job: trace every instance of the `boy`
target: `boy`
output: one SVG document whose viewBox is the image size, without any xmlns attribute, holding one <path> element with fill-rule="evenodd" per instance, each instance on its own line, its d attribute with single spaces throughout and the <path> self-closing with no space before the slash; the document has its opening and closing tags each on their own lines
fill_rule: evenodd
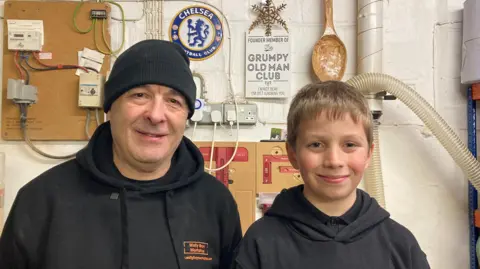
<svg viewBox="0 0 480 269">
<path fill-rule="evenodd" d="M 290 269 L 294 268 L 309 269 L 430 269 L 425 255 L 411 232 L 406 228 L 389 218 L 389 213 L 379 206 L 377 202 L 365 192 L 357 188 L 369 163 L 373 147 L 372 122 L 371 113 L 362 94 L 347 84 L 337 81 L 328 81 L 321 83 L 309 84 L 300 90 L 291 103 L 287 125 L 287 152 L 292 166 L 300 171 L 304 184 L 281 192 L 263 218 L 255 222 L 248 230 L 237 251 L 234 269 Z"/>
</svg>

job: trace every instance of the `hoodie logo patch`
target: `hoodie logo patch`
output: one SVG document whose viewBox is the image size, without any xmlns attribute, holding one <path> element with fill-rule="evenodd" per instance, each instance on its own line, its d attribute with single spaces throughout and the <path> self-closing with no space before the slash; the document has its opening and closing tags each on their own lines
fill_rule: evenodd
<svg viewBox="0 0 480 269">
<path fill-rule="evenodd" d="M 213 259 L 209 256 L 208 251 L 208 243 L 201 242 L 195 241 L 184 241 L 184 258 L 187 260 L 197 260 L 210 261 Z"/>
</svg>

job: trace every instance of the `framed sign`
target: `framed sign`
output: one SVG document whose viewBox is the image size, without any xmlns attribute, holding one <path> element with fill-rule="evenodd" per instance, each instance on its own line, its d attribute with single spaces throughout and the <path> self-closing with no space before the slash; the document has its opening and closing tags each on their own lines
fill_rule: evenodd
<svg viewBox="0 0 480 269">
<path fill-rule="evenodd" d="M 170 33 L 170 40 L 182 46 L 189 58 L 194 61 L 206 60 L 216 54 L 220 48 L 223 40 L 223 26 L 221 20 L 213 11 L 206 7 L 198 5 L 194 6 L 190 6 L 180 10 L 172 20 L 169 31 Z"/>
<path fill-rule="evenodd" d="M 266 36 L 264 33 L 257 31 L 246 34 L 246 62 L 245 69 L 246 89 L 245 98 L 287 98 L 290 96 L 291 84 L 291 50 L 289 34 L 287 34 L 283 31 L 276 31 L 272 30 L 271 36 Z"/>
</svg>

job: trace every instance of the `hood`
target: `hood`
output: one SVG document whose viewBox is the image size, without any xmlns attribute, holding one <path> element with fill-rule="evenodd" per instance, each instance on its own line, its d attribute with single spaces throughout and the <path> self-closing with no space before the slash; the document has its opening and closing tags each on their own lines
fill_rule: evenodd
<svg viewBox="0 0 480 269">
<path fill-rule="evenodd" d="M 352 242 L 358 240 L 364 236 L 372 229 L 391 216 L 387 211 L 380 207 L 376 200 L 372 198 L 364 191 L 357 189 L 357 194 L 363 201 L 359 215 L 354 221 L 337 233 L 333 231 L 319 220 L 302 202 L 303 196 L 303 184 L 281 192 L 275 199 L 270 209 L 266 212 L 266 216 L 272 216 L 281 218 L 287 221 L 293 229 L 309 239 L 316 241 L 336 241 L 346 243 Z"/>
<path fill-rule="evenodd" d="M 113 152 L 112 148 L 113 144 L 109 120 L 98 127 L 86 147 L 77 153 L 76 158 L 80 165 L 93 175 L 93 179 L 105 185 L 118 189 L 137 191 L 141 193 L 152 193 L 176 189 L 187 185 L 201 178 L 204 173 L 204 162 L 203 157 L 197 147 L 188 138 L 184 137 L 183 138 L 173 157 L 171 166 L 166 175 L 159 180 L 154 180 L 150 182 L 141 182 L 146 184 L 139 184 L 133 180 L 123 180 L 103 170 L 101 162 L 105 162 L 113 164 Z M 168 179 L 169 183 L 165 185 L 163 181 Z"/>
</svg>

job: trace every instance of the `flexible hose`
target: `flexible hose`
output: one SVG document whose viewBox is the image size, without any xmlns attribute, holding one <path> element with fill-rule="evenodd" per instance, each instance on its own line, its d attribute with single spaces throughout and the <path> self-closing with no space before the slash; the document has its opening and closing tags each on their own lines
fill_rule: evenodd
<svg viewBox="0 0 480 269">
<path fill-rule="evenodd" d="M 388 92 L 395 96 L 414 112 L 420 118 L 436 137 L 468 178 L 476 190 L 480 190 L 480 164 L 474 156 L 470 152 L 467 146 L 461 140 L 454 131 L 425 99 L 403 82 L 389 75 L 376 73 L 366 73 L 355 76 L 346 82 L 355 87 L 363 93 L 368 94 L 377 93 L 383 91 Z M 374 163 L 373 166 L 380 165 Z"/>
<path fill-rule="evenodd" d="M 373 143 L 374 147 L 371 159 L 369 168 L 365 172 L 364 179 L 366 187 L 366 191 L 373 196 L 384 209 L 386 205 L 385 200 L 384 189 L 381 165 L 380 151 L 379 142 L 379 134 L 378 130 L 379 122 L 375 120 L 373 127 Z"/>
</svg>

